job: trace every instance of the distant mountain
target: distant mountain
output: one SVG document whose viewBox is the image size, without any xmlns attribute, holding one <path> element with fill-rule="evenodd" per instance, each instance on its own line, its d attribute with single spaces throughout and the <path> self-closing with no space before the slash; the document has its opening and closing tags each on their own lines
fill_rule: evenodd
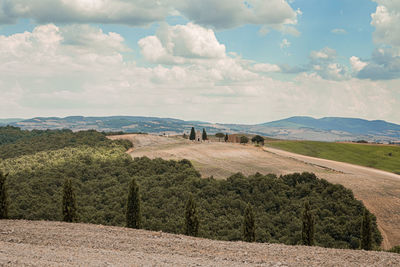
<svg viewBox="0 0 400 267">
<path fill-rule="evenodd" d="M 271 137 L 285 139 L 313 140 L 326 141 L 351 141 L 363 139 L 370 141 L 386 142 L 391 141 L 400 140 L 400 125 L 386 122 L 381 120 L 371 121 L 354 118 L 347 118 L 329 117 L 318 119 L 310 117 L 293 117 L 281 120 L 259 124 L 252 125 L 236 124 L 224 124 L 195 121 L 187 121 L 169 118 L 130 116 L 90 117 L 76 116 L 64 117 L 66 118 L 50 117 L 39 117 L 26 120 L 18 119 L 0 120 L 0 124 L 4 125 L 8 124 L 30 130 L 35 129 L 60 129 L 67 128 L 75 131 L 93 129 L 100 131 L 109 131 L 116 132 L 121 131 L 129 133 L 136 132 L 142 132 L 160 134 L 181 134 L 184 132 L 188 133 L 192 126 L 199 130 L 205 128 L 207 132 L 212 134 L 217 132 L 230 133 L 241 133 L 258 134 Z"/>
<path fill-rule="evenodd" d="M 373 135 L 386 136 L 400 138 L 400 125 L 380 120 L 369 121 L 364 119 L 352 118 L 328 117 L 317 119 L 310 117 L 302 117 L 298 116 L 262 124 L 264 126 L 268 128 L 274 127 L 277 128 L 282 128 L 295 129 L 308 128 L 318 130 L 343 132 L 358 135 Z"/>
<path fill-rule="evenodd" d="M 22 121 L 25 119 L 15 118 L 10 118 L 8 119 L 0 119 L 0 126 L 4 125 L 8 125 L 8 124 L 17 122 Z"/>
</svg>

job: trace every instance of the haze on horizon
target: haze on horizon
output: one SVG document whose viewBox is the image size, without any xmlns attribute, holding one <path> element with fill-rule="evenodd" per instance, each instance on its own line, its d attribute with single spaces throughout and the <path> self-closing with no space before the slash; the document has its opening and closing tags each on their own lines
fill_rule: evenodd
<svg viewBox="0 0 400 267">
<path fill-rule="evenodd" d="M 331 1 L 309 0 L 221 0 L 217 1 L 173 0 L 158 1 L 114 0 L 0 0 L 0 118 L 22 117 L 23 118 L 78 115 L 89 116 L 123 115 L 167 117 L 225 123 L 260 123 L 294 116 L 331 117 L 356 117 L 371 120 L 379 119 L 400 124 L 400 0 L 343 0 Z"/>
</svg>

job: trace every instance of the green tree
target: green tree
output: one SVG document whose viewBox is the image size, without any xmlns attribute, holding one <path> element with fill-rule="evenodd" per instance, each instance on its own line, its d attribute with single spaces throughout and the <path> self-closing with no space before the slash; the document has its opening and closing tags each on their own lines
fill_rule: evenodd
<svg viewBox="0 0 400 267">
<path fill-rule="evenodd" d="M 264 140 L 265 140 L 262 136 L 258 135 L 255 136 L 250 140 L 254 143 L 260 144 L 261 142 L 262 146 L 264 144 Z"/>
<path fill-rule="evenodd" d="M 246 208 L 244 214 L 242 229 L 242 235 L 243 241 L 250 242 L 254 242 L 255 240 L 255 224 L 254 213 L 251 205 L 248 203 Z"/>
<path fill-rule="evenodd" d="M 189 138 L 191 140 L 195 140 L 196 139 L 196 135 L 194 127 L 192 127 L 191 130 Z"/>
<path fill-rule="evenodd" d="M 240 142 L 241 144 L 245 144 L 249 142 L 249 138 L 246 136 L 241 136 L 240 138 Z"/>
<path fill-rule="evenodd" d="M 205 128 L 203 128 L 202 136 L 202 140 L 208 140 L 208 138 Z"/>
<path fill-rule="evenodd" d="M 140 196 L 139 187 L 137 184 L 135 179 L 133 178 L 129 186 L 129 190 L 127 203 L 126 216 L 126 226 L 130 228 L 133 228 L 140 229 L 141 225 L 141 207 Z"/>
<path fill-rule="evenodd" d="M 188 137 L 186 133 L 184 133 L 182 137 L 182 138 L 187 139 L 188 139 Z"/>
<path fill-rule="evenodd" d="M 76 207 L 75 196 L 72 185 L 72 180 L 67 178 L 64 182 L 63 190 L 62 209 L 63 217 L 63 221 L 68 222 L 73 222 L 77 221 L 77 214 Z"/>
<path fill-rule="evenodd" d="M 185 235 L 193 236 L 197 236 L 198 235 L 199 223 L 197 212 L 196 204 L 195 203 L 192 195 L 191 194 L 189 198 L 187 201 L 185 208 Z"/>
<path fill-rule="evenodd" d="M 309 246 L 313 246 L 314 244 L 314 234 L 315 230 L 314 221 L 314 217 L 311 211 L 310 203 L 307 200 L 304 205 L 304 209 L 302 217 L 302 240 L 303 244 Z"/>
<path fill-rule="evenodd" d="M 363 217 L 361 227 L 361 249 L 366 250 L 371 250 L 372 248 L 372 233 L 371 216 L 368 210 L 366 209 L 364 209 Z"/>
<path fill-rule="evenodd" d="M 222 137 L 223 139 L 225 136 L 225 134 L 221 133 L 216 133 L 215 136 L 219 139 L 219 143 Z"/>
<path fill-rule="evenodd" d="M 227 132 L 224 138 L 224 141 L 227 142 L 229 138 L 228 135 L 228 134 Z"/>
<path fill-rule="evenodd" d="M 7 219 L 8 217 L 8 200 L 6 184 L 6 180 L 7 174 L 4 175 L 0 170 L 0 219 Z"/>
</svg>

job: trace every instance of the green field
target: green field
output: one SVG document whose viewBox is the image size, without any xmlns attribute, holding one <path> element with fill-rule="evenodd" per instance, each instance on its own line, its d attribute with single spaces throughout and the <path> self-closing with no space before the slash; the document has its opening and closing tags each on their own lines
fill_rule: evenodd
<svg viewBox="0 0 400 267">
<path fill-rule="evenodd" d="M 277 148 L 291 152 L 304 155 L 321 158 L 350 163 L 383 170 L 395 173 L 400 174 L 400 146 L 360 144 L 340 143 L 318 142 L 314 141 L 277 141 L 273 142 L 269 142 L 265 145 L 275 148 Z"/>
</svg>

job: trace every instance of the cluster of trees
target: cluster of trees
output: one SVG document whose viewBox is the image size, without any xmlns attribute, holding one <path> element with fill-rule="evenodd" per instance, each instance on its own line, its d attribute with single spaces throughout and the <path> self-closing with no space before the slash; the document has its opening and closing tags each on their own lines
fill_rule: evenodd
<svg viewBox="0 0 400 267">
<path fill-rule="evenodd" d="M 28 151 L 23 155 L 0 161 L 0 169 L 8 173 L 7 180 L 5 175 L 0 174 L 0 189 L 7 187 L 7 194 L 0 193 L 0 207 L 7 207 L 6 217 L 14 219 L 59 220 L 122 226 L 185 234 L 220 240 L 240 240 L 292 244 L 303 244 L 342 248 L 375 248 L 380 245 L 382 238 L 377 228 L 375 217 L 369 213 L 363 219 L 364 205 L 355 199 L 351 191 L 340 185 L 334 185 L 310 173 L 294 174 L 282 176 L 256 174 L 248 177 L 238 173 L 225 180 L 216 180 L 212 178 L 202 178 L 188 160 L 175 161 L 169 160 L 141 158 L 132 159 L 125 153 L 126 147 L 118 142 L 107 145 L 92 144 L 38 152 L 33 154 Z"/>
<path fill-rule="evenodd" d="M 108 139 L 106 133 L 92 130 L 76 132 L 67 129 L 61 130 L 31 130 L 33 131 L 22 130 L 19 128 L 11 126 L 7 126 L 5 127 L 0 127 L 0 159 L 12 158 L 24 155 L 33 154 L 43 151 L 47 151 L 61 149 L 67 147 L 78 147 L 84 145 L 95 147 L 98 146 L 104 146 L 121 145 L 128 149 L 133 145 L 128 140 L 117 140 L 113 141 Z"/>
<path fill-rule="evenodd" d="M 194 141 L 195 139 L 196 141 L 196 134 L 195 129 L 196 128 L 192 127 L 190 132 L 189 139 L 190 140 Z M 203 128 L 202 135 L 202 140 L 208 140 L 208 138 L 205 128 Z M 183 137 L 186 138 L 187 138 L 186 134 L 184 134 Z"/>
</svg>

